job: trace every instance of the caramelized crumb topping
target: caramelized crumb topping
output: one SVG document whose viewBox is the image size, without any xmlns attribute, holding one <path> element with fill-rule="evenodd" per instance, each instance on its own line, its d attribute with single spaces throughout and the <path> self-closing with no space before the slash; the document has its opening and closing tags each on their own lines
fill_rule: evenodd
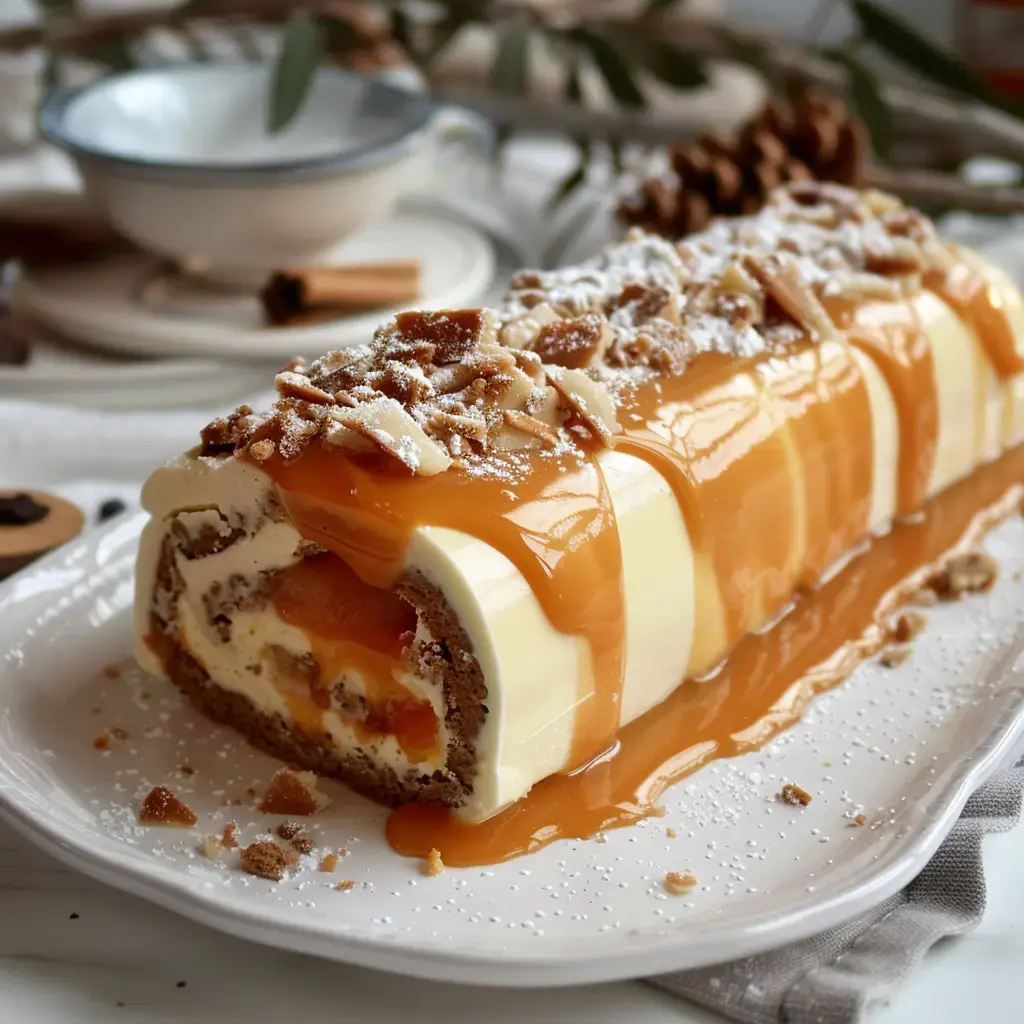
<svg viewBox="0 0 1024 1024">
<path fill-rule="evenodd" d="M 266 792 L 258 807 L 264 813 L 300 816 L 310 816 L 317 813 L 331 801 L 316 789 L 317 777 L 311 772 L 297 772 L 287 768 L 282 768 L 277 771 L 271 779 Z"/>
<path fill-rule="evenodd" d="M 211 860 L 218 860 L 221 856 L 224 849 L 224 845 L 220 837 L 213 835 L 209 835 L 204 838 L 203 845 L 203 851 L 205 856 Z"/>
<path fill-rule="evenodd" d="M 670 895 L 685 895 L 692 891 L 694 887 L 698 884 L 696 877 L 689 871 L 681 872 L 668 872 L 663 879 L 663 887 Z"/>
<path fill-rule="evenodd" d="M 792 805 L 807 806 L 811 802 L 812 798 L 810 794 L 800 787 L 790 783 L 786 783 L 781 789 L 779 796 L 781 802 Z"/>
<path fill-rule="evenodd" d="M 445 868 L 440 852 L 435 848 L 431 848 L 423 863 L 423 871 L 427 876 L 436 877 L 440 875 L 444 872 Z"/>
<path fill-rule="evenodd" d="M 224 828 L 221 840 L 225 848 L 232 849 L 238 848 L 239 844 L 238 837 L 238 826 L 236 822 L 232 821 L 226 824 Z"/>
<path fill-rule="evenodd" d="M 276 827 L 275 832 L 279 837 L 287 841 L 294 839 L 302 830 L 302 826 L 297 822 L 291 821 L 287 821 L 280 824 Z"/>
<path fill-rule="evenodd" d="M 319 870 L 328 873 L 333 873 L 339 862 L 339 856 L 335 853 L 327 853 L 320 861 L 318 865 Z"/>
<path fill-rule="evenodd" d="M 255 842 L 242 849 L 240 854 L 242 867 L 247 873 L 280 882 L 286 872 L 297 865 L 298 859 L 294 852 L 285 850 L 277 844 L 271 841 L 264 840 Z"/>
<path fill-rule="evenodd" d="M 354 880 L 343 880 L 336 884 L 335 888 L 340 891 L 348 891 L 354 888 L 356 884 Z"/>
<path fill-rule="evenodd" d="M 954 555 L 947 560 L 944 565 L 928 578 L 926 585 L 942 601 L 956 600 L 965 594 L 984 592 L 992 587 L 997 577 L 997 564 L 988 554 L 978 551 L 972 551 Z"/>
<path fill-rule="evenodd" d="M 198 821 L 196 813 L 165 787 L 159 786 L 151 790 L 143 802 L 139 814 L 140 824 L 192 828 Z"/>
<path fill-rule="evenodd" d="M 754 215 L 720 220 L 703 232 L 677 243 L 636 230 L 585 264 L 549 272 L 524 271 L 516 275 L 500 308 L 401 313 L 378 330 L 371 344 L 331 353 L 309 365 L 293 361 L 275 379 L 280 397 L 269 417 L 258 417 L 247 405 L 203 430 L 199 454 L 213 457 L 244 451 L 258 463 L 275 456 L 294 460 L 312 442 L 383 453 L 413 474 L 432 475 L 500 451 L 582 443 L 568 427 L 581 421 L 598 444 L 608 444 L 617 431 L 616 404 L 645 377 L 682 373 L 692 357 L 709 351 L 746 358 L 804 338 L 823 340 L 836 334 L 825 302 L 831 298 L 895 298 L 919 290 L 924 273 L 947 270 L 954 260 L 927 219 L 890 196 L 823 183 L 795 182 L 774 191 L 764 209 Z M 558 386 L 571 373 L 584 379 L 571 389 Z"/>
<path fill-rule="evenodd" d="M 910 657 L 912 650 L 909 645 L 890 647 L 884 650 L 880 658 L 880 663 L 887 668 L 895 668 L 903 664 Z"/>
</svg>

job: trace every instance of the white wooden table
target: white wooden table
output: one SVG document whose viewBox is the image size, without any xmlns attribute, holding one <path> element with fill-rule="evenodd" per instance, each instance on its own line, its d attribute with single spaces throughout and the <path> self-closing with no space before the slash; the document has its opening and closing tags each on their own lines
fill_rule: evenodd
<svg viewBox="0 0 1024 1024">
<path fill-rule="evenodd" d="M 8 826 L 0 822 L 0 1023 L 77 1024 L 112 1021 L 176 1024 L 181 1021 L 238 1024 L 261 1021 L 316 1022 L 325 1021 L 430 1022 L 508 1024 L 519 1021 L 660 1024 L 721 1024 L 721 1019 L 635 983 L 540 991 L 478 989 L 404 979 L 278 951 L 218 934 L 136 898 L 116 892 L 63 867 L 35 849 Z M 876 1017 L 875 1024 L 1020 1024 L 1024 1017 L 1024 828 L 988 839 L 985 854 L 990 883 L 988 915 L 975 933 L 941 944 Z"/>
</svg>

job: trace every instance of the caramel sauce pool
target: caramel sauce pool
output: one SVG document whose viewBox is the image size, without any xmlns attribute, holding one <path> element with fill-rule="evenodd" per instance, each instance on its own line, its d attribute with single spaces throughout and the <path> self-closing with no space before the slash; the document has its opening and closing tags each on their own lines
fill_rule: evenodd
<svg viewBox="0 0 1024 1024">
<path fill-rule="evenodd" d="M 800 597 L 791 611 L 765 633 L 747 635 L 735 648 L 720 671 L 708 681 L 688 681 L 663 702 L 620 730 L 617 749 L 580 772 L 552 776 L 535 785 L 528 795 L 494 817 L 479 824 L 460 823 L 443 807 L 409 803 L 392 812 L 387 823 L 387 841 L 400 855 L 424 856 L 435 847 L 447 866 L 489 865 L 534 851 L 558 839 L 586 839 L 607 828 L 624 826 L 651 815 L 664 788 L 716 758 L 735 756 L 759 748 L 798 720 L 811 697 L 840 683 L 865 658 L 877 652 L 882 642 L 881 624 L 900 603 L 902 594 L 949 550 L 972 544 L 996 523 L 1018 509 L 1024 490 L 1024 447 L 1020 447 L 929 502 L 923 517 L 897 524 L 820 587 Z"/>
</svg>

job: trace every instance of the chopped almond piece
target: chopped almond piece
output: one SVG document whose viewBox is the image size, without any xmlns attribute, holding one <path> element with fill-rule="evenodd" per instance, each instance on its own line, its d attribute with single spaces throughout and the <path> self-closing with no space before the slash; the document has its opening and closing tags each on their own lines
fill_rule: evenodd
<svg viewBox="0 0 1024 1024">
<path fill-rule="evenodd" d="M 296 772 L 287 768 L 282 768 L 276 772 L 269 782 L 267 790 L 258 808 L 265 813 L 301 816 L 310 816 L 317 813 L 330 803 L 330 798 L 316 790 L 317 777 L 311 772 Z"/>
<path fill-rule="evenodd" d="M 232 821 L 225 825 L 222 837 L 222 842 L 225 848 L 231 849 L 238 848 L 239 844 L 238 837 L 238 827 L 236 822 Z"/>
<path fill-rule="evenodd" d="M 440 852 L 435 848 L 431 848 L 424 862 L 423 868 L 423 872 L 430 877 L 435 877 L 440 875 L 444 872 L 445 868 Z"/>
<path fill-rule="evenodd" d="M 273 841 L 256 841 L 241 850 L 241 861 L 243 869 L 250 874 L 280 882 L 288 869 L 296 866 L 298 858 L 294 852 L 285 850 Z"/>
<path fill-rule="evenodd" d="M 941 600 L 945 601 L 957 599 L 964 594 L 988 591 L 994 583 L 997 575 L 997 567 L 995 561 L 985 553 L 978 551 L 956 554 L 948 559 L 945 564 L 928 579 L 927 586 L 932 589 Z"/>
<path fill-rule="evenodd" d="M 165 787 L 159 786 L 151 790 L 145 799 L 140 809 L 139 820 L 141 824 L 192 828 L 198 819 L 194 811 L 190 808 Z"/>
<path fill-rule="evenodd" d="M 694 875 L 688 871 L 682 872 L 670 872 L 665 875 L 663 882 L 663 888 L 672 895 L 684 895 L 690 892 L 698 883 Z"/>
<path fill-rule="evenodd" d="M 884 650 L 880 658 L 880 663 L 887 668 L 895 668 L 901 665 L 910 657 L 912 650 L 910 646 L 893 646 Z"/>
<path fill-rule="evenodd" d="M 328 873 L 333 873 L 339 862 L 339 856 L 335 853 L 329 853 L 320 860 L 318 866 L 319 870 Z"/>
<path fill-rule="evenodd" d="M 206 857 L 211 860 L 218 860 L 223 852 L 224 845 L 220 837 L 213 835 L 208 835 L 203 842 L 203 851 Z"/>
<path fill-rule="evenodd" d="M 302 830 L 302 826 L 298 822 L 290 821 L 286 821 L 278 825 L 274 831 L 282 839 L 289 841 L 295 838 Z"/>
<path fill-rule="evenodd" d="M 911 640 L 923 630 L 927 623 L 925 616 L 919 612 L 911 610 L 900 614 L 889 628 L 889 635 L 894 642 L 902 644 Z"/>
<path fill-rule="evenodd" d="M 250 445 L 248 450 L 250 455 L 259 462 L 263 462 L 271 458 L 275 453 L 276 448 L 272 439 L 266 438 L 254 442 Z"/>
<path fill-rule="evenodd" d="M 784 803 L 792 805 L 807 806 L 811 802 L 812 798 L 810 794 L 800 787 L 790 783 L 784 785 L 779 795 L 779 799 Z"/>
</svg>

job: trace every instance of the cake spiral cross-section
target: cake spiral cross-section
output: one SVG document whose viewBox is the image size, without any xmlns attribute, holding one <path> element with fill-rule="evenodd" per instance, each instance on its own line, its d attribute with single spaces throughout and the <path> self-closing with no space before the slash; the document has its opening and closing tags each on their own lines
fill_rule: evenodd
<svg viewBox="0 0 1024 1024">
<path fill-rule="evenodd" d="M 718 222 L 704 233 L 674 242 L 636 231 L 579 267 L 517 274 L 500 308 L 403 313 L 381 327 L 371 343 L 289 367 L 275 378 L 279 399 L 265 414 L 244 407 L 205 428 L 199 446 L 151 475 L 143 495 L 150 514 L 137 563 L 136 646 L 142 666 L 178 685 L 199 708 L 285 760 L 342 780 L 390 804 L 435 800 L 468 822 L 484 820 L 525 795 L 539 780 L 614 755 L 617 730 L 657 706 L 686 679 L 711 678 L 743 635 L 768 626 L 880 530 L 1024 439 L 1024 301 L 1003 273 L 976 255 L 942 242 L 927 219 L 887 195 L 804 183 L 778 191 L 761 214 Z"/>
</svg>

